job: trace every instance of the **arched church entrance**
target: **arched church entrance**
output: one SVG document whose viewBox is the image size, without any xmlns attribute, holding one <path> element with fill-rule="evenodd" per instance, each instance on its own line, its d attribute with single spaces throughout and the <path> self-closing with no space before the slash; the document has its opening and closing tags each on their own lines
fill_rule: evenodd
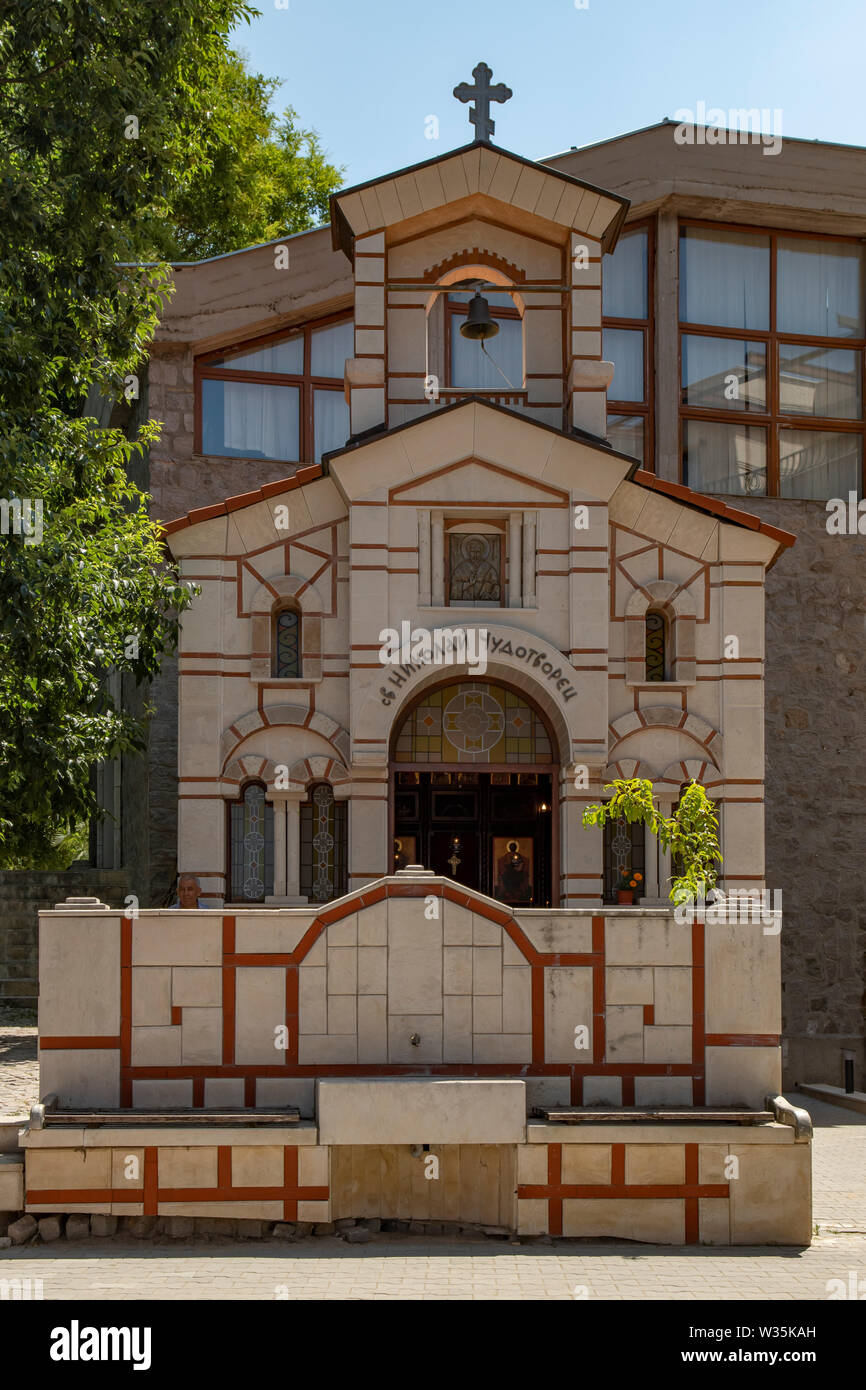
<svg viewBox="0 0 866 1390">
<path fill-rule="evenodd" d="M 417 862 L 461 884 L 515 906 L 546 907 L 558 903 L 558 866 L 553 826 L 558 823 L 558 750 L 547 720 L 525 693 L 500 681 L 452 679 L 423 692 L 395 728 L 391 750 L 393 870 Z"/>
</svg>

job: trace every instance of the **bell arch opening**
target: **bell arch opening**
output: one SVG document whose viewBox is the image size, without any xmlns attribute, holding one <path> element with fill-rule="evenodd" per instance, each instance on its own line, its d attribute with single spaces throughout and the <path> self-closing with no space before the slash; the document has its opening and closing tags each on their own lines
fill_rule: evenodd
<svg viewBox="0 0 866 1390">
<path fill-rule="evenodd" d="M 513 906 L 550 907 L 559 902 L 558 836 L 554 832 L 559 810 L 559 749 L 548 719 L 526 692 L 497 678 L 471 680 L 453 677 L 422 690 L 394 723 L 389 756 L 391 869 L 395 872 L 413 862 Z"/>
</svg>

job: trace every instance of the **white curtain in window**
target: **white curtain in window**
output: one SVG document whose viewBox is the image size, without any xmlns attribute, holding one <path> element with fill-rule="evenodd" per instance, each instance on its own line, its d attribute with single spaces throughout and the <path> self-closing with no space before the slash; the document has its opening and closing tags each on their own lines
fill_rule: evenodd
<svg viewBox="0 0 866 1390">
<path fill-rule="evenodd" d="M 643 464 L 645 448 L 645 426 L 643 416 L 627 416 L 611 414 L 607 418 L 607 437 L 613 448 L 639 459 Z"/>
<path fill-rule="evenodd" d="M 766 433 L 763 428 L 736 423 L 727 424 L 692 420 L 683 422 L 685 481 L 690 488 L 709 493 L 737 494 L 743 496 L 762 495 L 766 493 Z"/>
<path fill-rule="evenodd" d="M 858 419 L 861 414 L 861 354 L 852 350 L 817 347 L 813 344 L 782 344 L 780 348 L 780 406 L 782 413 L 799 413 L 828 418 Z"/>
<path fill-rule="evenodd" d="M 297 388 L 240 382 L 222 382 L 224 392 L 224 430 L 225 450 L 243 456 L 293 460 L 299 457 L 299 413 Z"/>
<path fill-rule="evenodd" d="M 777 317 L 779 331 L 842 338 L 864 336 L 863 256 L 861 249 L 854 245 L 830 241 L 789 238 L 778 242 Z"/>
<path fill-rule="evenodd" d="M 605 358 L 614 363 L 614 376 L 608 392 L 608 399 L 619 401 L 644 401 L 644 389 L 643 333 L 639 330 L 605 328 L 603 336 Z"/>
<path fill-rule="evenodd" d="M 302 335 L 213 362 L 213 366 L 224 366 L 232 369 L 253 372 L 275 372 L 292 375 L 302 375 L 304 368 L 304 341 Z"/>
<path fill-rule="evenodd" d="M 680 238 L 680 318 L 686 322 L 755 330 L 769 328 L 769 277 L 770 261 L 769 238 L 757 234 L 696 228 L 684 228 Z"/>
<path fill-rule="evenodd" d="M 647 318 L 647 229 L 643 228 L 635 232 L 625 234 L 621 237 L 613 254 L 606 257 L 603 263 L 603 314 L 608 317 L 642 319 Z"/>
<path fill-rule="evenodd" d="M 346 359 L 354 357 L 354 322 L 349 320 L 313 331 L 311 341 L 311 372 L 314 377 L 328 377 L 342 381 L 344 377 Z"/>
<path fill-rule="evenodd" d="M 795 430 L 781 430 L 780 435 L 780 493 L 781 497 L 825 500 L 832 497 L 847 497 L 849 490 L 860 492 L 862 465 L 861 442 L 859 436 L 840 432 Z"/>
<path fill-rule="evenodd" d="M 320 462 L 323 454 L 346 445 L 350 432 L 349 409 L 341 391 L 322 389 L 314 392 L 314 419 L 315 463 Z"/>
</svg>

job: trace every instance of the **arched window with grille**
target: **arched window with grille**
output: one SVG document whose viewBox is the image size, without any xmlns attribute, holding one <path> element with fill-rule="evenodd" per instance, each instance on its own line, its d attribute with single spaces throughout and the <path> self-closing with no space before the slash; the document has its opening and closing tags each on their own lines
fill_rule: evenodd
<svg viewBox="0 0 866 1390">
<path fill-rule="evenodd" d="M 635 901 L 645 894 L 645 830 L 641 821 L 630 824 L 623 820 L 615 822 L 609 821 L 604 825 L 604 881 L 603 900 L 607 903 L 617 903 L 617 890 L 625 886 L 625 878 L 639 874 L 638 887 L 635 891 Z"/>
<path fill-rule="evenodd" d="M 659 682 L 668 679 L 669 660 L 668 623 L 665 615 L 660 609 L 648 609 L 645 618 L 645 678 L 647 682 Z"/>
<path fill-rule="evenodd" d="M 312 902 L 325 902 L 343 895 L 347 890 L 347 806 L 345 801 L 335 799 L 333 789 L 328 783 L 316 783 L 309 788 L 309 799 L 300 807 L 300 892 Z"/>
<path fill-rule="evenodd" d="M 238 801 L 231 803 L 229 809 L 230 866 L 229 899 L 236 902 L 260 902 L 273 893 L 274 863 L 274 837 L 273 806 L 265 801 L 265 786 L 253 781 L 244 788 Z"/>
<path fill-rule="evenodd" d="M 290 679 L 301 678 L 301 616 L 295 608 L 290 606 L 283 606 L 275 612 L 273 622 L 272 647 L 272 675 L 276 678 Z"/>
</svg>

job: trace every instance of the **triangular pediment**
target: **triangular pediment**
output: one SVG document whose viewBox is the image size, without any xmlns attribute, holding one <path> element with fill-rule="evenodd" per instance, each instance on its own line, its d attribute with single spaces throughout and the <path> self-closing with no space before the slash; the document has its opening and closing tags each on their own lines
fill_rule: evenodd
<svg viewBox="0 0 866 1390">
<path fill-rule="evenodd" d="M 421 478 L 407 482 L 389 490 L 389 500 L 392 505 L 420 505 L 433 507 L 458 504 L 472 507 L 496 505 L 527 507 L 560 507 L 569 501 L 567 492 L 514 472 L 505 467 L 478 458 L 469 458 L 434 470 Z"/>
<path fill-rule="evenodd" d="M 433 411 L 429 415 L 356 441 L 326 456 L 327 469 L 347 501 L 432 506 L 445 495 L 449 506 L 459 502 L 462 489 L 470 506 L 478 502 L 538 506 L 561 506 L 570 496 L 606 500 L 625 477 L 637 467 L 637 461 L 608 448 L 603 441 L 570 435 L 510 409 L 471 398 Z M 466 489 L 473 488 L 471 502 Z"/>
<path fill-rule="evenodd" d="M 458 209 L 462 216 L 486 209 L 497 203 L 512 210 L 512 220 L 543 224 L 548 231 L 555 227 L 563 239 L 576 230 L 600 241 L 604 251 L 612 250 L 628 210 L 628 199 L 485 142 L 478 142 L 342 191 L 330 197 L 333 245 L 353 259 L 355 238 L 382 231 L 388 238 L 395 227 L 422 229 L 453 221 Z"/>
</svg>

